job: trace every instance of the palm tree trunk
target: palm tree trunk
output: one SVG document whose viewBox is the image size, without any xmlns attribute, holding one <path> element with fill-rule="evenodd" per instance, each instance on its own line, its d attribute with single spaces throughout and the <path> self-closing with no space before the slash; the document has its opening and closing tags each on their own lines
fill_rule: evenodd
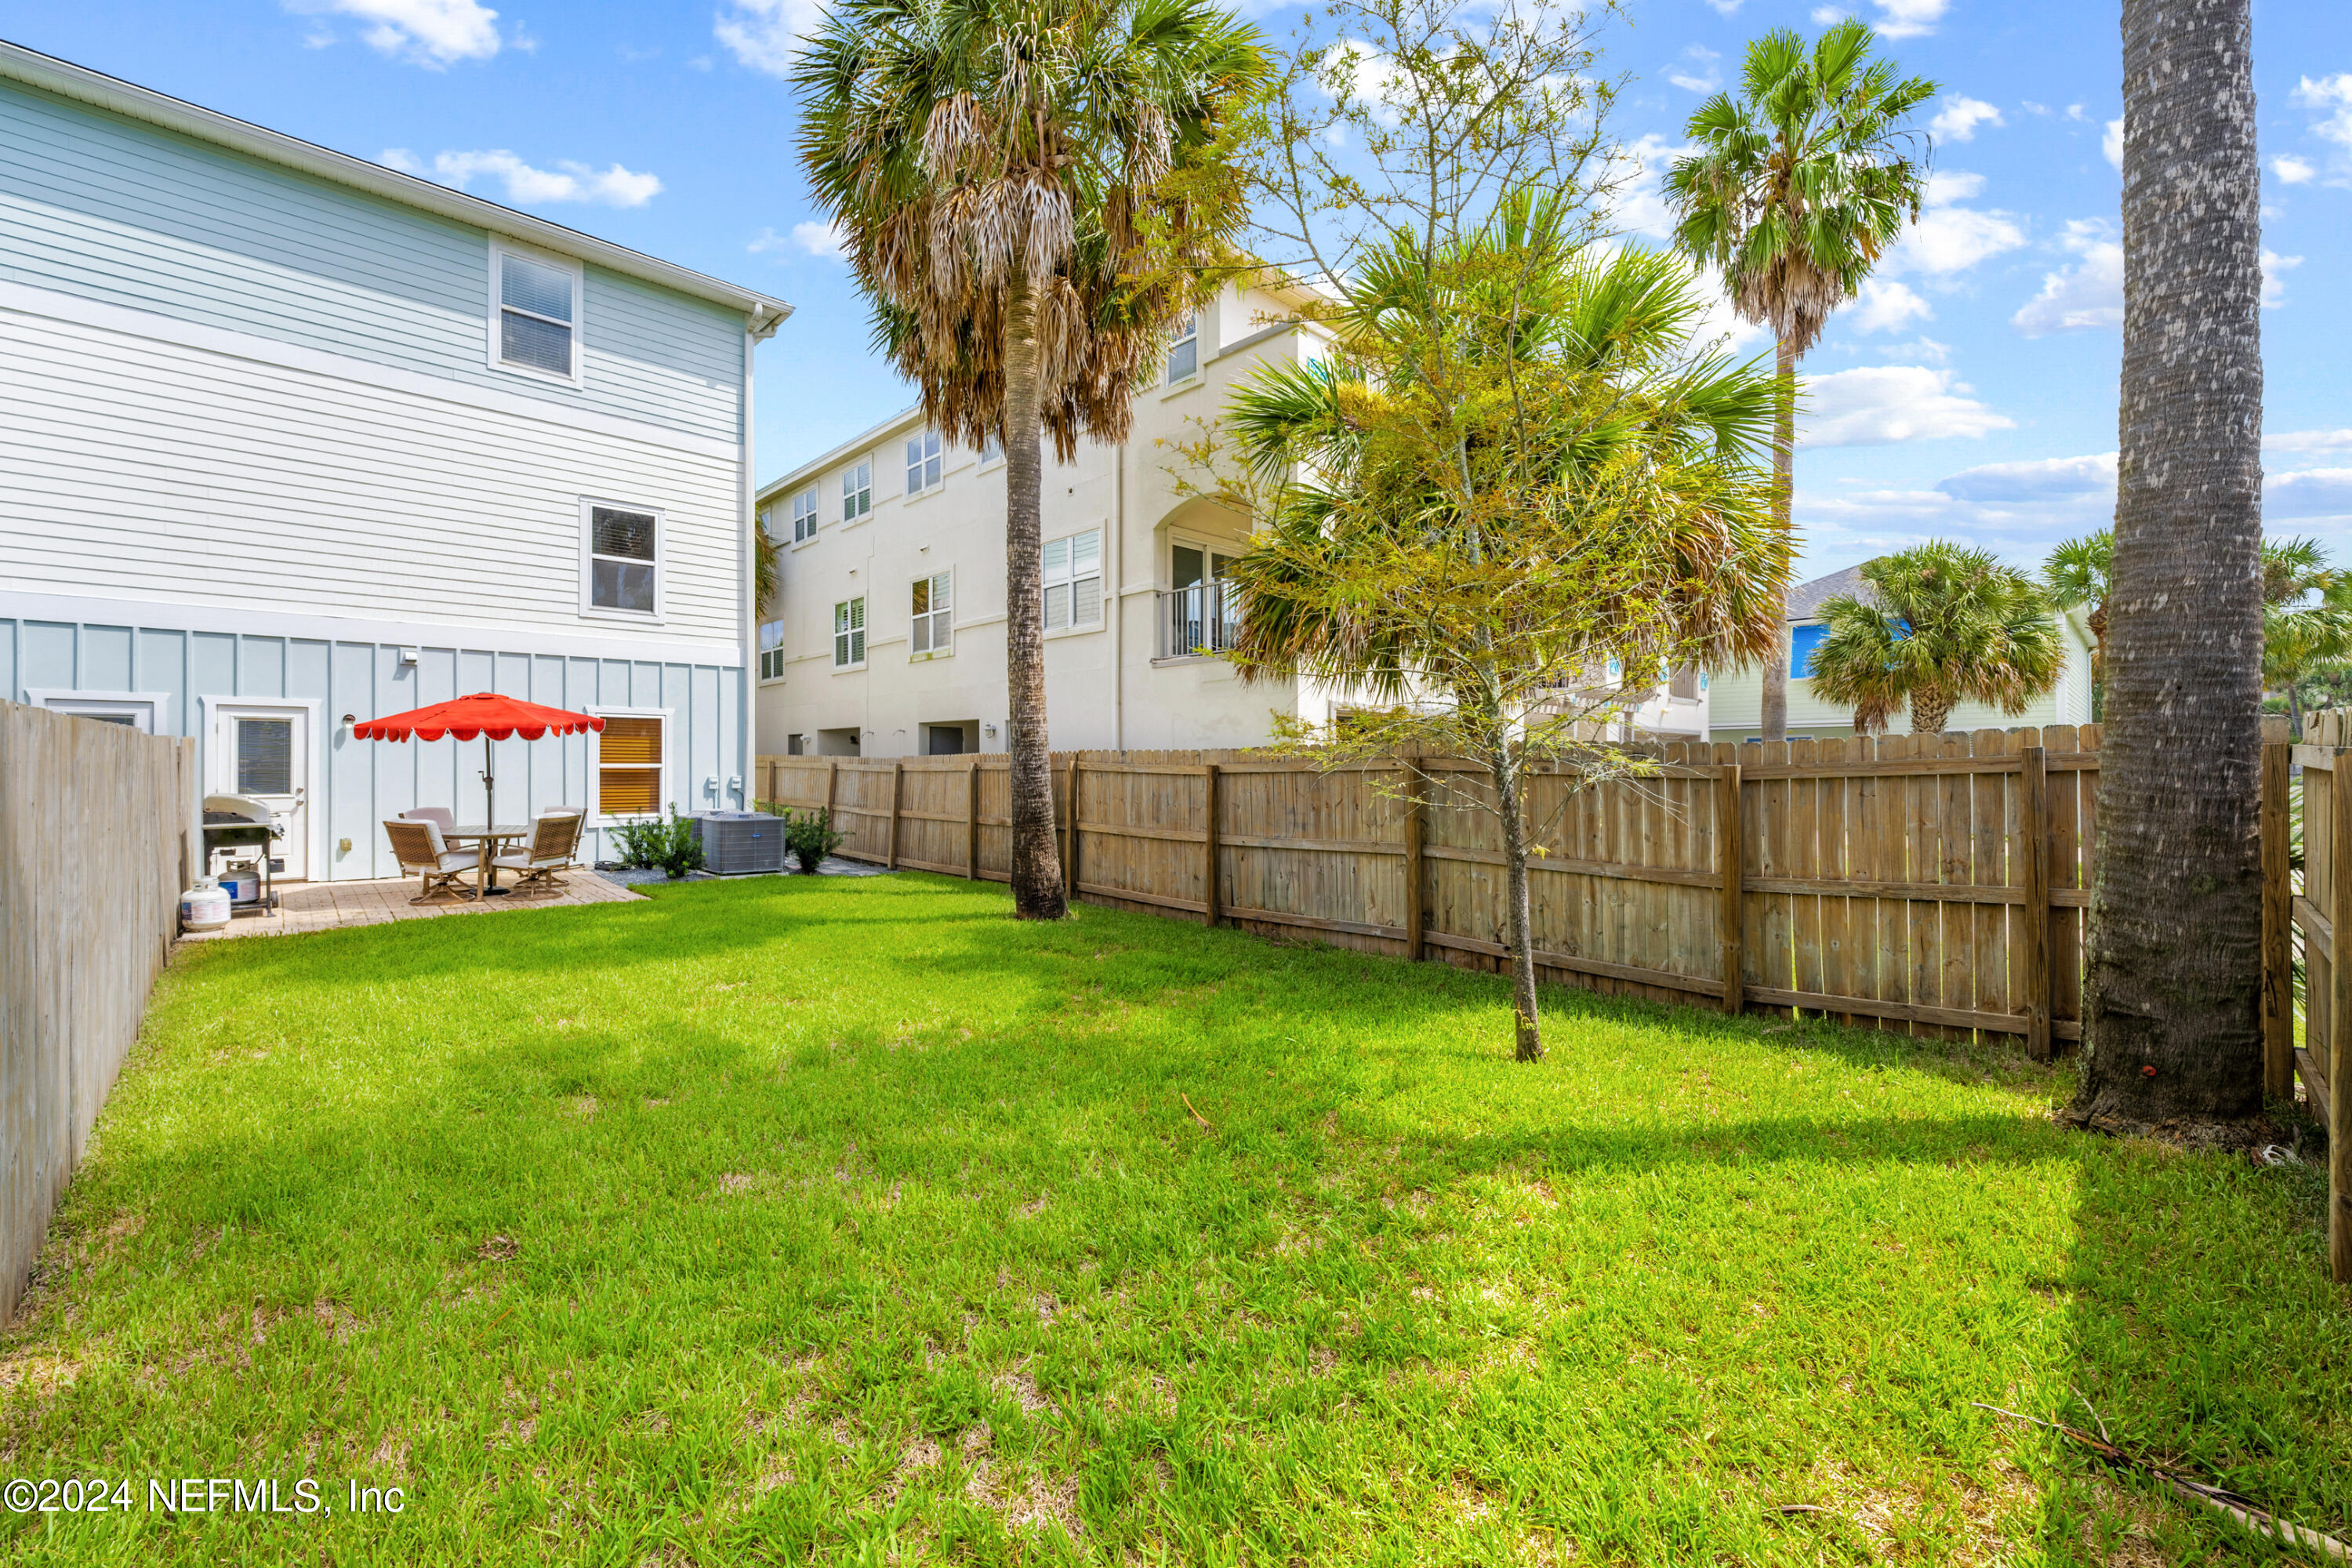
<svg viewBox="0 0 2352 1568">
<path fill-rule="evenodd" d="M 1783 335 L 1778 340 L 1772 488 L 1774 522 L 1785 537 L 1790 527 L 1792 517 L 1794 417 L 1797 357 L 1791 339 Z M 1765 668 L 1762 688 L 1761 731 L 1764 741 L 1784 741 L 1787 729 L 1787 687 L 1790 659 L 1790 644 L 1783 600 L 1779 617 L 1775 650 Z"/>
<path fill-rule="evenodd" d="M 1012 837 L 1011 883 L 1019 919 L 1059 920 L 1067 913 L 1055 829 L 1045 678 L 1041 550 L 1041 425 L 1034 294 L 1020 283 L 1006 304 L 1004 356 L 1005 382 L 1003 441 L 1007 483 L 1007 662 Z"/>
<path fill-rule="evenodd" d="M 1519 781 L 1508 759 L 1507 739 L 1501 739 L 1489 769 L 1497 791 L 1497 804 L 1505 840 L 1507 868 L 1507 939 L 1512 964 L 1517 1060 L 1527 1064 L 1541 1060 L 1545 1053 L 1540 1035 L 1534 961 L 1528 866 L 1529 853 Z"/>
<path fill-rule="evenodd" d="M 1912 734 L 1939 735 L 1948 722 L 1952 704 L 1941 689 L 1935 687 L 1914 688 L 1909 696 Z"/>
<path fill-rule="evenodd" d="M 2084 1010 L 2086 1037 L 2074 1120 L 2114 1129 L 2249 1119 L 2262 1111 L 2259 800 L 2262 620 L 2259 191 L 2249 0 L 2123 0 L 2126 142 L 2123 161 L 2125 286 L 2119 468 L 2097 855 Z"/>
</svg>

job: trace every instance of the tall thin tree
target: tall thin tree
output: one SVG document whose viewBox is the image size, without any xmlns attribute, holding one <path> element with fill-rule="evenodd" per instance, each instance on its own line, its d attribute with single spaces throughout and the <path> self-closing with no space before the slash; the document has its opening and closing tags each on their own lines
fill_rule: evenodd
<svg viewBox="0 0 2352 1568">
<path fill-rule="evenodd" d="M 2262 1110 L 2260 747 L 2263 628 L 2259 180 L 2249 0 L 2123 0 L 2125 283 L 2118 492 L 2109 617 L 2098 854 L 2084 1005 L 2085 1037 L 2074 1118 L 2093 1126 L 2137 1128 L 2251 1118 Z"/>
<path fill-rule="evenodd" d="M 819 206 L 839 227 L 856 279 L 874 303 L 878 342 L 920 390 L 927 416 L 947 435 L 976 449 L 1001 436 L 1007 467 L 1007 654 L 1015 906 L 1024 918 L 1055 919 L 1066 912 L 1054 821 L 1045 698 L 1040 523 L 1043 433 L 1067 462 L 1081 437 L 1125 439 L 1133 385 L 1164 349 L 1171 327 L 1197 305 L 1202 273 L 1223 261 L 1243 209 L 1219 131 L 1271 72 L 1254 28 L 1198 0 L 838 0 L 794 72 L 803 113 L 798 148 Z"/>
<path fill-rule="evenodd" d="M 1797 367 L 1839 305 L 1858 293 L 1864 279 L 1924 205 L 1927 171 L 1906 122 L 1937 90 L 1937 84 L 1921 77 L 1899 79 L 1893 60 L 1871 58 L 1875 35 L 1866 24 L 1852 19 L 1832 26 L 1810 48 L 1793 30 L 1777 29 L 1748 44 L 1738 97 L 1721 92 L 1699 106 L 1685 129 L 1698 151 L 1676 163 L 1665 184 L 1678 219 L 1675 243 L 1693 258 L 1719 269 L 1736 313 L 1773 331 L 1777 353 L 1778 400 L 1773 463 L 1775 516 L 1784 531 L 1791 527 Z M 1785 737 L 1790 653 L 1784 615 L 1778 653 L 1765 663 L 1761 718 L 1766 740 Z"/>
</svg>

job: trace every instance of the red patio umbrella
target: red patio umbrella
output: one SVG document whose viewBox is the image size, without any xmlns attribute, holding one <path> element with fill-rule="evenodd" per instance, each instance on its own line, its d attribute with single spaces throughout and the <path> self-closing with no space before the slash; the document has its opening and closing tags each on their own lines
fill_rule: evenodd
<svg viewBox="0 0 2352 1568">
<path fill-rule="evenodd" d="M 392 716 L 356 723 L 353 732 L 357 739 L 399 742 L 411 738 L 432 742 L 446 737 L 467 742 L 480 737 L 485 744 L 484 783 L 488 826 L 495 826 L 494 782 L 490 767 L 490 741 L 517 737 L 533 741 L 549 734 L 566 735 L 603 731 L 605 722 L 602 718 L 484 691 Z"/>
</svg>

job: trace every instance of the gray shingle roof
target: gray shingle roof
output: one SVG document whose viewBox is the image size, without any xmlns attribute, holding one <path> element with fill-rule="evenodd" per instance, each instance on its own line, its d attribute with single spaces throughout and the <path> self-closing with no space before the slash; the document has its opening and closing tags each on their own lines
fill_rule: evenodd
<svg viewBox="0 0 2352 1568">
<path fill-rule="evenodd" d="M 1861 576 L 1862 565 L 1855 565 L 1791 588 L 1787 597 L 1786 613 L 1790 622 L 1815 619 L 1820 605 L 1826 600 L 1844 594 L 1869 600 L 1872 595 Z"/>
</svg>

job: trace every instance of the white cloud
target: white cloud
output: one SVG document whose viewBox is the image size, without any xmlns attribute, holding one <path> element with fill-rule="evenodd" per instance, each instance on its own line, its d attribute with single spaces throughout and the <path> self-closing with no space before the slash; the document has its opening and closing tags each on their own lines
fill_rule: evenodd
<svg viewBox="0 0 2352 1568">
<path fill-rule="evenodd" d="M 501 40 L 496 23 L 498 13 L 472 0 L 287 0 L 288 9 L 299 15 L 347 16 L 361 24 L 361 38 L 380 52 L 440 69 L 459 60 L 489 58 L 499 51 Z M 331 33 L 314 30 L 304 41 L 314 47 L 333 42 Z"/>
<path fill-rule="evenodd" d="M 2102 138 L 2102 152 L 2107 162 L 2119 170 L 2122 163 L 2124 145 L 2124 121 L 2119 118 L 2106 122 Z"/>
<path fill-rule="evenodd" d="M 2011 329 L 2029 338 L 2051 333 L 2120 327 L 2123 318 L 2123 251 L 2105 219 L 2070 220 L 2062 245 L 2082 260 L 2045 275 L 2041 292 L 2011 316 Z"/>
<path fill-rule="evenodd" d="M 1846 371 L 1804 380 L 1805 405 L 1801 416 L 1801 444 L 1811 447 L 1877 444 L 1957 437 L 1979 437 L 1990 431 L 2013 427 L 2014 422 L 1971 397 L 1972 387 L 1955 380 L 1952 371 L 1920 366 L 1884 366 Z"/>
<path fill-rule="evenodd" d="M 1898 331 L 1914 320 L 1933 320 L 1934 312 L 1927 301 L 1904 283 L 1894 279 L 1872 278 L 1863 283 L 1858 304 L 1850 317 L 1856 329 L 1867 332 Z"/>
<path fill-rule="evenodd" d="M 811 220 L 795 224 L 788 235 L 779 234 L 772 227 L 764 228 L 746 247 L 754 254 L 797 251 L 821 258 L 839 258 L 846 253 L 846 240 L 837 226 L 828 222 Z"/>
<path fill-rule="evenodd" d="M 1707 0 L 1707 2 L 1718 14 L 1727 17 L 1735 14 L 1739 8 L 1744 0 Z"/>
<path fill-rule="evenodd" d="M 2311 129 L 2320 137 L 2352 148 L 2352 71 L 2320 79 L 2302 78 L 2293 96 L 2298 105 L 2322 112 L 2327 117 L 2314 123 Z"/>
<path fill-rule="evenodd" d="M 1949 0 L 1874 0 L 1882 16 L 1875 27 L 1882 36 L 1890 38 L 1900 38 L 1931 34 L 1946 10 Z"/>
<path fill-rule="evenodd" d="M 2264 518 L 2297 519 L 2333 518 L 2352 519 L 2352 468 L 2306 469 L 2265 480 Z"/>
<path fill-rule="evenodd" d="M 1694 44 L 1685 50 L 1680 61 L 1667 68 L 1667 81 L 1692 92 L 1713 93 L 1721 88 L 1721 77 L 1714 63 L 1721 58 L 1719 52 Z"/>
<path fill-rule="evenodd" d="M 2317 172 L 2315 164 L 2304 158 L 2291 154 L 2280 154 L 2271 159 L 2271 166 L 2273 173 L 2282 183 L 2292 184 L 2305 184 L 2312 180 Z"/>
<path fill-rule="evenodd" d="M 1959 500 L 1981 502 L 2031 502 L 2088 495 L 2113 497 L 2116 482 L 2118 454 L 2112 452 L 2090 456 L 1997 463 L 1971 468 L 1940 481 L 1936 489 Z"/>
<path fill-rule="evenodd" d="M 2038 117 L 2049 117 L 2053 112 L 2049 107 L 2032 100 L 2021 100 L 2021 107 L 2026 111 Z"/>
<path fill-rule="evenodd" d="M 574 161 L 559 161 L 554 170 L 537 169 L 506 149 L 439 153 L 429 165 L 407 149 L 386 149 L 379 160 L 383 165 L 464 190 L 478 177 L 502 181 L 504 200 L 520 205 L 576 202 L 626 207 L 643 206 L 665 188 L 657 175 L 632 172 L 616 163 L 602 172 Z"/>
<path fill-rule="evenodd" d="M 2312 453 L 2352 451 L 2352 427 L 2336 429 L 2276 433 L 2263 437 L 2263 447 L 2266 452 Z"/>
<path fill-rule="evenodd" d="M 2305 258 L 2301 256 L 2287 257 L 2264 247 L 2260 253 L 2263 279 L 2261 292 L 2261 306 L 2265 309 L 2274 309 L 2285 303 L 2285 289 L 2283 274 L 2301 265 Z"/>
<path fill-rule="evenodd" d="M 785 76 L 792 70 L 803 41 L 817 28 L 824 15 L 821 0 L 728 0 L 727 7 L 714 21 L 714 35 L 744 66 L 772 75 Z"/>
<path fill-rule="evenodd" d="M 1945 278 L 1965 270 L 1991 257 L 2025 245 L 2025 231 L 2009 214 L 1997 210 L 1979 211 L 1957 205 L 1981 193 L 1985 183 L 1981 174 L 1939 171 L 1929 175 L 1925 199 L 1926 210 L 1916 222 L 1907 226 L 1887 265 L 1890 272 L 1912 271 Z"/>
<path fill-rule="evenodd" d="M 1670 237 L 1674 227 L 1674 214 L 1663 192 L 1663 181 L 1676 159 L 1691 154 L 1696 149 L 1685 144 L 1670 144 L 1656 133 L 1649 133 L 1620 150 L 1620 163 L 1613 172 L 1619 179 L 1611 197 L 1613 205 L 1610 216 L 1617 229 L 1661 239 Z"/>
<path fill-rule="evenodd" d="M 1935 135 L 1955 142 L 1971 142 L 1978 126 L 1986 124 L 2000 128 L 2006 123 L 1999 109 L 1990 103 L 1959 95 L 1950 100 L 1930 122 L 1930 130 Z"/>
<path fill-rule="evenodd" d="M 2086 120 L 2085 105 L 2080 102 L 2068 105 L 2065 113 L 2065 118 L 2071 121 L 2083 121 Z"/>
</svg>

